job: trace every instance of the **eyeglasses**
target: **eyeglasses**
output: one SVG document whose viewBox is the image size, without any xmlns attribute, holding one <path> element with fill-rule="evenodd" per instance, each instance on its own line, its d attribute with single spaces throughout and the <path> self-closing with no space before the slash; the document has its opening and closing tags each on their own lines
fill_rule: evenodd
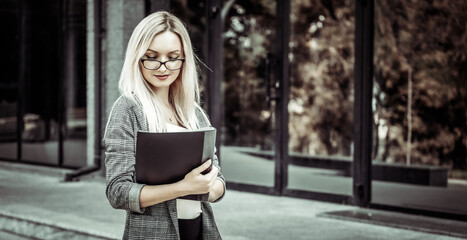
<svg viewBox="0 0 467 240">
<path fill-rule="evenodd" d="M 160 68 L 163 64 L 168 70 L 172 71 L 177 70 L 181 68 L 183 63 L 186 60 L 184 59 L 172 59 L 164 62 L 154 59 L 140 59 L 140 60 L 142 63 L 144 68 L 148 70 L 156 70 Z"/>
</svg>

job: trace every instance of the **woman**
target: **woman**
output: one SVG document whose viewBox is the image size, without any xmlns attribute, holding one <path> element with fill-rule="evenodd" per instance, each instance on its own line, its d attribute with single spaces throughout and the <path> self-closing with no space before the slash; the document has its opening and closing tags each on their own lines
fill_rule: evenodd
<svg viewBox="0 0 467 240">
<path fill-rule="evenodd" d="M 166 12 L 156 12 L 143 19 L 136 27 L 129 40 L 118 88 L 123 95 L 114 103 L 106 128 L 104 139 L 106 150 L 106 173 L 107 183 L 106 194 L 110 203 L 114 208 L 127 210 L 127 215 L 123 239 L 221 239 L 216 225 L 210 203 L 180 199 L 176 199 L 184 195 L 209 193 L 209 202 L 219 201 L 225 193 L 225 182 L 220 170 L 217 157 L 188 172 L 182 181 L 164 185 L 147 185 L 136 183 L 134 176 L 136 133 L 142 131 L 161 132 L 190 130 L 209 126 L 209 121 L 199 105 L 199 93 L 197 67 L 190 39 L 185 27 L 179 19 Z M 201 174 L 211 163 L 215 167 L 205 175 Z"/>
</svg>

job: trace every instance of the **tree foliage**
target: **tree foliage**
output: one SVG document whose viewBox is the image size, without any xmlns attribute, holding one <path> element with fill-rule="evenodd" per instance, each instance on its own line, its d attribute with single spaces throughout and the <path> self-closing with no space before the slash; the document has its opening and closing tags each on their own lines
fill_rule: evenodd
<svg viewBox="0 0 467 240">
<path fill-rule="evenodd" d="M 224 41 L 224 68 L 225 80 L 223 84 L 224 100 L 224 116 L 225 136 L 224 143 L 243 146 L 260 147 L 264 149 L 271 149 L 273 144 L 272 133 L 272 118 L 270 109 L 266 105 L 265 67 L 264 62 L 268 53 L 273 52 L 275 33 L 274 29 L 275 25 L 275 1 L 267 0 L 261 1 L 235 1 L 225 20 Z"/>
<path fill-rule="evenodd" d="M 327 1 L 311 0 L 309 1 L 293 1 L 292 5 L 291 26 L 292 24 L 291 49 L 292 56 L 291 67 L 291 88 L 289 108 L 290 117 L 289 126 L 290 139 L 289 144 L 291 151 L 309 154 L 330 155 L 351 155 L 351 143 L 353 136 L 353 99 L 354 25 L 353 6 L 351 1 Z"/>
<path fill-rule="evenodd" d="M 466 169 L 467 127 L 467 2 L 452 0 L 379 0 L 375 2 L 374 95 L 373 109 L 374 117 L 374 157 L 380 161 L 404 162 L 408 154 L 413 164 L 446 165 L 459 169 Z M 354 29 L 354 0 L 293 0 L 291 4 L 290 66 L 289 147 L 292 152 L 323 155 L 350 155 L 353 138 L 353 102 Z M 224 114 L 223 145 L 259 146 L 265 149 L 272 149 L 274 116 L 271 109 L 266 106 L 265 60 L 269 53 L 275 52 L 275 0 L 230 0 L 231 5 L 225 19 L 224 34 L 224 65 L 223 100 Z M 189 7 L 190 1 L 177 0 L 186 10 L 180 13 L 193 21 L 195 32 L 203 31 L 203 20 L 196 17 L 195 10 L 205 6 L 199 3 Z"/>
<path fill-rule="evenodd" d="M 387 130 L 385 147 L 381 155 L 382 160 L 404 162 L 408 145 L 411 149 L 411 162 L 433 165 L 452 165 L 456 168 L 466 168 L 466 122 L 467 84 L 466 80 L 467 58 L 467 2 L 450 0 L 420 1 L 384 0 L 376 2 L 375 11 L 375 77 L 376 85 L 375 98 L 376 102 L 375 117 L 377 125 L 384 125 Z M 407 114 L 411 106 L 412 129 L 408 129 Z M 413 103 L 409 107 L 407 103 L 409 89 L 412 93 Z M 407 131 L 411 131 L 412 139 L 411 144 L 407 145 Z M 413 83 L 412 89 L 408 88 L 409 71 L 413 72 L 410 79 Z"/>
</svg>

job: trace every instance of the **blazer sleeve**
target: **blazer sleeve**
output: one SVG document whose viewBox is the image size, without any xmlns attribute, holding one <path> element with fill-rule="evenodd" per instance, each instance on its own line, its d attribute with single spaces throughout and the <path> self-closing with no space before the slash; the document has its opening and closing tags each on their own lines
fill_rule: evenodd
<svg viewBox="0 0 467 240">
<path fill-rule="evenodd" d="M 221 171 L 221 169 L 218 158 L 216 153 L 216 149 L 215 148 L 214 156 L 213 165 L 219 169 L 217 177 L 223 184 L 224 188 L 224 192 L 222 196 L 220 197 L 215 201 L 213 202 L 218 202 L 224 198 L 226 190 L 226 184 L 225 179 Z"/>
<path fill-rule="evenodd" d="M 136 113 L 134 109 L 131 105 L 129 99 L 120 98 L 116 101 L 109 117 L 104 136 L 106 177 L 107 182 L 106 189 L 106 195 L 112 207 L 119 209 L 124 209 L 143 214 L 144 210 L 140 206 L 139 198 L 141 189 L 145 185 L 135 183 L 134 176 L 136 132 Z"/>
</svg>

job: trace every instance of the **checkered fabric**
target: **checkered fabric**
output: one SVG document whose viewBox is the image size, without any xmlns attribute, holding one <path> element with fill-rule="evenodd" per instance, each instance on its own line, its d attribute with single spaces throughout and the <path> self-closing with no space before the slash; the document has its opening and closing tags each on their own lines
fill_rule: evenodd
<svg viewBox="0 0 467 240">
<path fill-rule="evenodd" d="M 136 142 L 137 131 L 148 131 L 148 125 L 141 106 L 134 95 L 134 100 L 126 96 L 121 96 L 115 103 L 112 109 L 107 125 L 104 137 L 106 177 L 107 182 L 106 189 L 106 195 L 113 208 L 126 210 L 127 214 L 123 239 L 179 239 L 178 223 L 176 205 L 176 200 L 174 199 L 146 208 L 141 208 L 139 204 L 139 196 L 141 189 L 144 185 L 135 182 L 134 173 Z M 203 239 L 221 239 L 218 229 L 215 222 L 213 212 L 209 202 L 202 202 L 202 219 Z M 196 114 L 200 122 L 201 127 L 208 126 L 209 122 L 204 116 L 201 109 L 197 109 Z M 216 155 L 212 161 L 215 166 L 219 167 L 219 162 Z M 225 180 L 220 170 L 217 178 L 221 179 L 225 186 Z"/>
</svg>

